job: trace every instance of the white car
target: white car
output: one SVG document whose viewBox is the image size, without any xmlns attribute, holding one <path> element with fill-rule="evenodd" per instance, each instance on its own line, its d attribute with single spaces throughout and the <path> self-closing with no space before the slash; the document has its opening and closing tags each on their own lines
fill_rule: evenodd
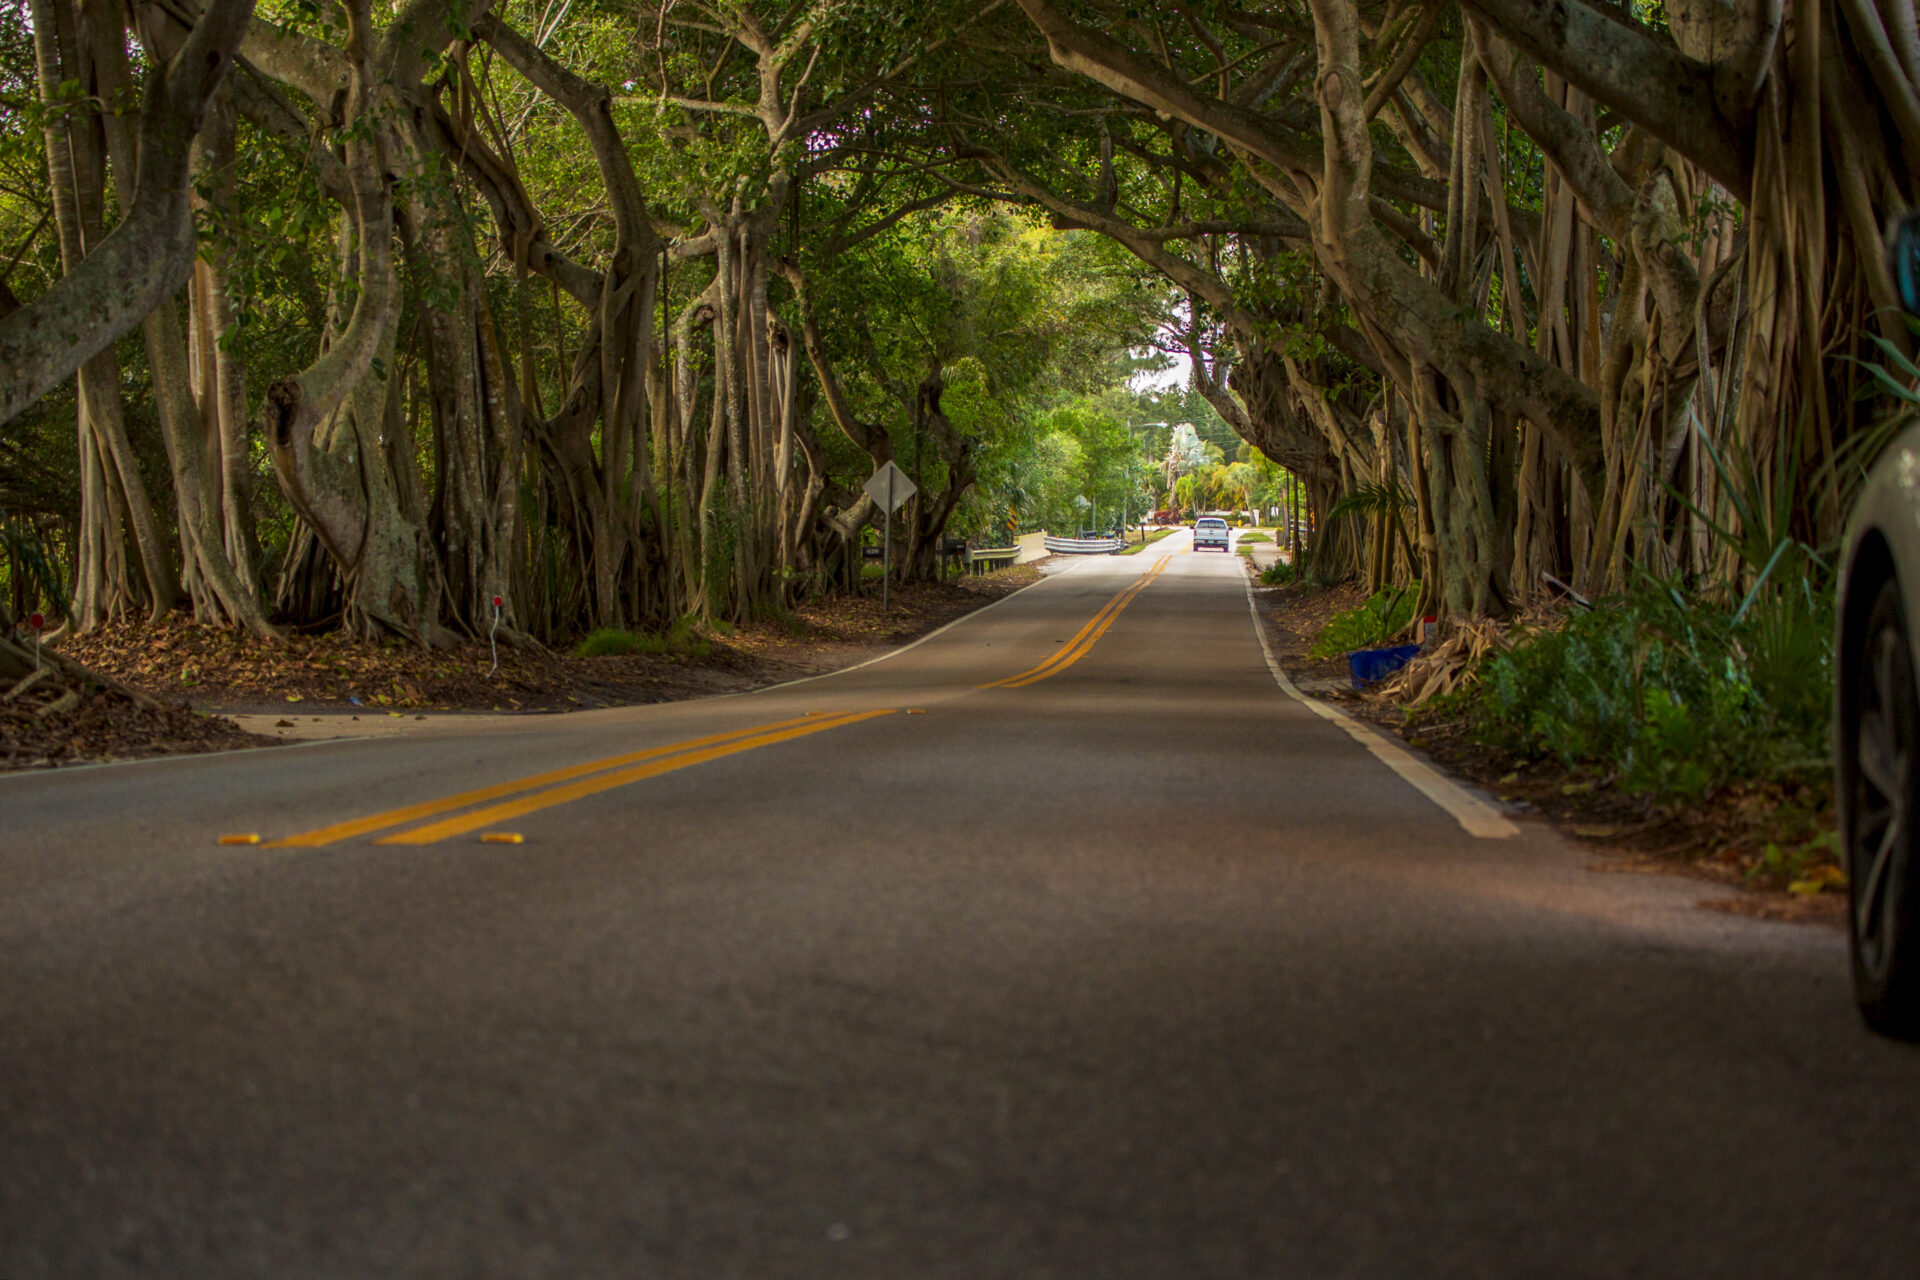
<svg viewBox="0 0 1920 1280">
<path fill-rule="evenodd" d="M 1193 549 L 1197 551 L 1211 547 L 1216 547 L 1224 553 L 1231 552 L 1231 534 L 1225 520 L 1215 517 L 1203 517 L 1195 522 L 1193 538 Z"/>
<path fill-rule="evenodd" d="M 1920 866 L 1916 866 L 1914 823 L 1920 815 L 1920 701 L 1916 701 L 1916 670 L 1920 670 L 1915 620 L 1920 618 L 1920 425 L 1908 429 L 1876 463 L 1854 510 L 1843 550 L 1837 607 L 1835 773 L 1842 845 L 1849 884 L 1849 928 L 1855 996 L 1864 1018 L 1876 1032 L 1904 1039 L 1920 1039 Z"/>
</svg>

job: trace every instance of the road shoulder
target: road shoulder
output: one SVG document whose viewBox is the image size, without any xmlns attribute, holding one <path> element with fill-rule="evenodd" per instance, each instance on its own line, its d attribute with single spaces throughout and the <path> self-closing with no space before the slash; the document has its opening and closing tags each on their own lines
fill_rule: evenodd
<svg viewBox="0 0 1920 1280">
<path fill-rule="evenodd" d="M 1742 850 L 1766 848 L 1780 821 L 1777 811 L 1738 791 L 1713 797 L 1711 803 L 1682 807 L 1655 807 L 1645 797 L 1626 796 L 1545 762 L 1519 760 L 1475 741 L 1461 722 L 1413 721 L 1392 701 L 1353 690 L 1343 658 L 1312 659 L 1307 652 L 1332 615 L 1365 599 L 1363 589 L 1349 585 L 1320 590 L 1262 586 L 1249 570 L 1249 591 L 1256 619 L 1276 661 L 1303 697 L 1371 727 L 1429 766 L 1490 796 L 1508 818 L 1550 826 L 1568 845 L 1587 855 L 1589 871 L 1684 876 L 1721 889 L 1696 903 L 1704 909 L 1769 921 L 1838 927 L 1844 921 L 1844 896 L 1836 893 L 1798 894 L 1787 892 L 1784 879 L 1752 874 L 1754 859 Z"/>
</svg>

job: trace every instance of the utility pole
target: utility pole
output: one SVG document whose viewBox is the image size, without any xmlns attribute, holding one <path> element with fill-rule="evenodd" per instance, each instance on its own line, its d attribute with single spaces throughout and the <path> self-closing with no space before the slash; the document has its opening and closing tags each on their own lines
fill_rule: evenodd
<svg viewBox="0 0 1920 1280">
<path fill-rule="evenodd" d="M 1122 532 L 1124 541 L 1126 535 L 1127 515 L 1130 498 L 1131 475 L 1130 470 L 1125 482 L 1127 487 L 1123 492 L 1123 523 Z M 1137 424 L 1140 428 L 1147 429 L 1177 425 L 1170 421 L 1151 421 Z M 1129 416 L 1127 420 L 1127 430 L 1131 444 L 1138 444 L 1132 433 L 1135 426 Z M 1144 518 L 1143 514 L 1142 542 L 1145 542 Z"/>
</svg>

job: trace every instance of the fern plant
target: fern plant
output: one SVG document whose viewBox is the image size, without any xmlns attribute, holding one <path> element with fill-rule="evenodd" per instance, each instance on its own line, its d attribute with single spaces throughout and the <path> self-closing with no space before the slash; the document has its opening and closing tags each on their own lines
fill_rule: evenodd
<svg viewBox="0 0 1920 1280">
<path fill-rule="evenodd" d="M 1356 608 L 1335 614 L 1321 633 L 1308 656 L 1321 659 L 1336 657 L 1346 653 L 1380 646 L 1410 625 L 1419 595 L 1420 584 L 1415 582 L 1404 588 L 1382 589 Z"/>
<path fill-rule="evenodd" d="M 4 564 L 12 612 L 16 618 L 28 614 L 34 606 L 44 604 L 46 611 L 57 619 L 69 616 L 70 606 L 63 576 L 36 528 L 26 522 L 10 518 L 0 511 L 0 564 Z"/>
<path fill-rule="evenodd" d="M 1335 503 L 1328 513 L 1330 519 L 1350 515 L 1370 518 L 1374 524 L 1373 554 L 1370 569 L 1370 584 L 1377 589 L 1383 587 L 1393 568 L 1393 558 L 1396 545 L 1411 548 L 1411 541 L 1406 533 L 1405 516 L 1415 508 L 1411 496 L 1396 476 L 1384 480 L 1357 486 Z"/>
</svg>

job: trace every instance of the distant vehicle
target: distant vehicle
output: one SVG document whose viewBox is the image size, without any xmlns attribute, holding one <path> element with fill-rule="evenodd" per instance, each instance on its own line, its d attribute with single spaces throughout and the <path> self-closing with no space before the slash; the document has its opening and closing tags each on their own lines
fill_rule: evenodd
<svg viewBox="0 0 1920 1280">
<path fill-rule="evenodd" d="M 1194 551 L 1216 546 L 1223 554 L 1231 551 L 1231 534 L 1225 520 L 1218 517 L 1202 517 L 1194 523 Z"/>
<path fill-rule="evenodd" d="M 1078 538 L 1082 540 L 1088 540 L 1097 539 L 1102 536 L 1097 531 L 1090 529 L 1083 529 L 1078 533 Z"/>
</svg>

